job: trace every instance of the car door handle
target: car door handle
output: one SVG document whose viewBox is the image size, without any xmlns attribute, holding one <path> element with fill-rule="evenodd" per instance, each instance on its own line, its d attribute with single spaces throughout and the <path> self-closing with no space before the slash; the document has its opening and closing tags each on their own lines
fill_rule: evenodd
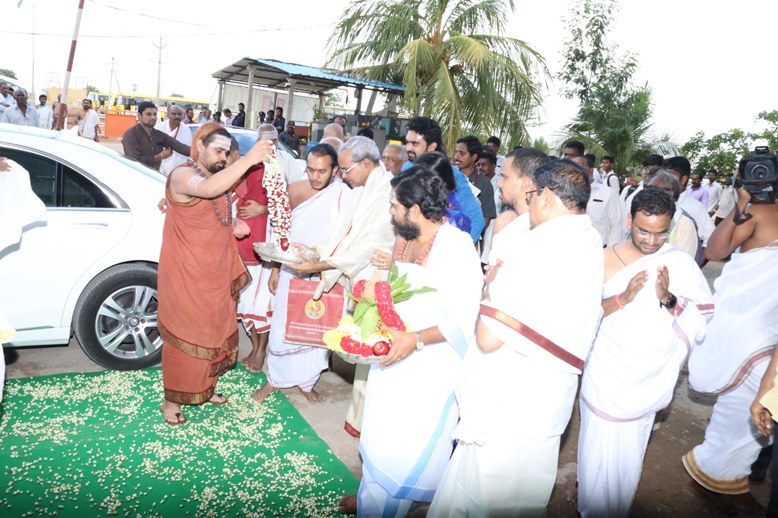
<svg viewBox="0 0 778 518">
<path fill-rule="evenodd" d="M 72 223 L 71 229 L 78 230 L 101 229 L 108 228 L 108 224 L 99 222 L 90 222 L 88 223 Z"/>
</svg>

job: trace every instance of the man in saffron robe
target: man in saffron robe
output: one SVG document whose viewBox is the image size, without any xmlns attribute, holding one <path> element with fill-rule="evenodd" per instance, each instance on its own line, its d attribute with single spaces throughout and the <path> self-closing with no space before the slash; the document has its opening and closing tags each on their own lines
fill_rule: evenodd
<svg viewBox="0 0 778 518">
<path fill-rule="evenodd" d="M 231 136 L 217 124 L 206 124 L 197 131 L 191 151 L 192 165 L 183 165 L 173 171 L 169 177 L 166 192 L 167 211 L 160 255 L 158 284 L 159 302 L 159 329 L 164 341 L 162 364 L 165 403 L 160 408 L 168 425 L 178 425 L 186 422 L 180 404 L 224 403 L 228 400 L 214 392 L 218 376 L 236 363 L 238 342 L 236 312 L 236 302 L 239 290 L 248 282 L 249 277 L 239 255 L 233 228 L 229 191 L 251 165 L 261 162 L 270 149 L 269 142 L 260 141 L 242 158 L 225 168 L 231 145 Z"/>
</svg>

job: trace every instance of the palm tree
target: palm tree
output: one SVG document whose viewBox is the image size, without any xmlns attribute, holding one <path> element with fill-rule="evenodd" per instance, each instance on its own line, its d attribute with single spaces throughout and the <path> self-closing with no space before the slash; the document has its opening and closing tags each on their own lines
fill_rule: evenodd
<svg viewBox="0 0 778 518">
<path fill-rule="evenodd" d="M 364 77 L 402 84 L 405 89 L 403 106 L 413 114 L 433 117 L 443 127 L 445 144 L 452 150 L 457 138 L 465 132 L 473 134 L 497 134 L 509 145 L 530 143 L 525 123 L 535 117 L 535 110 L 540 102 L 540 89 L 535 77 L 538 72 L 547 73 L 544 58 L 522 40 L 501 36 L 508 13 L 504 0 L 354 0 L 341 17 L 328 45 L 330 49 L 329 65 Z M 507 5 L 513 12 L 514 0 L 507 0 Z"/>
</svg>

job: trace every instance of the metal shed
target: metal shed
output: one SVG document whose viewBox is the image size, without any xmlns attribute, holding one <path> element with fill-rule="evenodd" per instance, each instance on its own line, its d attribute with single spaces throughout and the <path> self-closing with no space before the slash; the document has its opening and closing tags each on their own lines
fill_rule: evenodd
<svg viewBox="0 0 778 518">
<path fill-rule="evenodd" d="M 390 95 L 402 95 L 405 90 L 402 86 L 375 80 L 362 79 L 348 74 L 341 74 L 331 70 L 284 62 L 272 59 L 261 59 L 246 57 L 211 74 L 218 82 L 219 88 L 218 97 L 220 106 L 223 101 L 223 86 L 228 83 L 249 86 L 246 110 L 252 128 L 257 117 L 253 110 L 252 95 L 254 86 L 288 90 L 288 101 L 286 112 L 291 112 L 295 92 L 303 92 L 319 96 L 319 107 L 323 106 L 324 95 L 327 91 L 341 87 L 351 87 L 357 90 L 357 106 L 354 114 L 359 114 L 361 109 L 362 94 L 364 90 L 372 91 L 374 96 L 378 91 Z"/>
</svg>

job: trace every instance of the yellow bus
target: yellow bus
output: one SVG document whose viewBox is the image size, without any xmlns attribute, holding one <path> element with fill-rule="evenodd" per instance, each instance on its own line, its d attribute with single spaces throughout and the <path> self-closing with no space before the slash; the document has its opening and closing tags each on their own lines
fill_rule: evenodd
<svg viewBox="0 0 778 518">
<path fill-rule="evenodd" d="M 128 112 L 137 112 L 137 106 L 142 102 L 147 101 L 156 103 L 157 97 L 133 92 L 120 92 L 111 94 L 99 92 L 89 92 L 88 97 L 93 102 L 93 108 L 98 109 L 103 112 L 117 113 Z M 192 108 L 196 113 L 203 108 L 208 108 L 210 103 L 208 100 L 179 97 L 160 96 L 159 101 L 158 111 L 165 114 L 167 106 L 177 104 L 185 109 Z"/>
</svg>

